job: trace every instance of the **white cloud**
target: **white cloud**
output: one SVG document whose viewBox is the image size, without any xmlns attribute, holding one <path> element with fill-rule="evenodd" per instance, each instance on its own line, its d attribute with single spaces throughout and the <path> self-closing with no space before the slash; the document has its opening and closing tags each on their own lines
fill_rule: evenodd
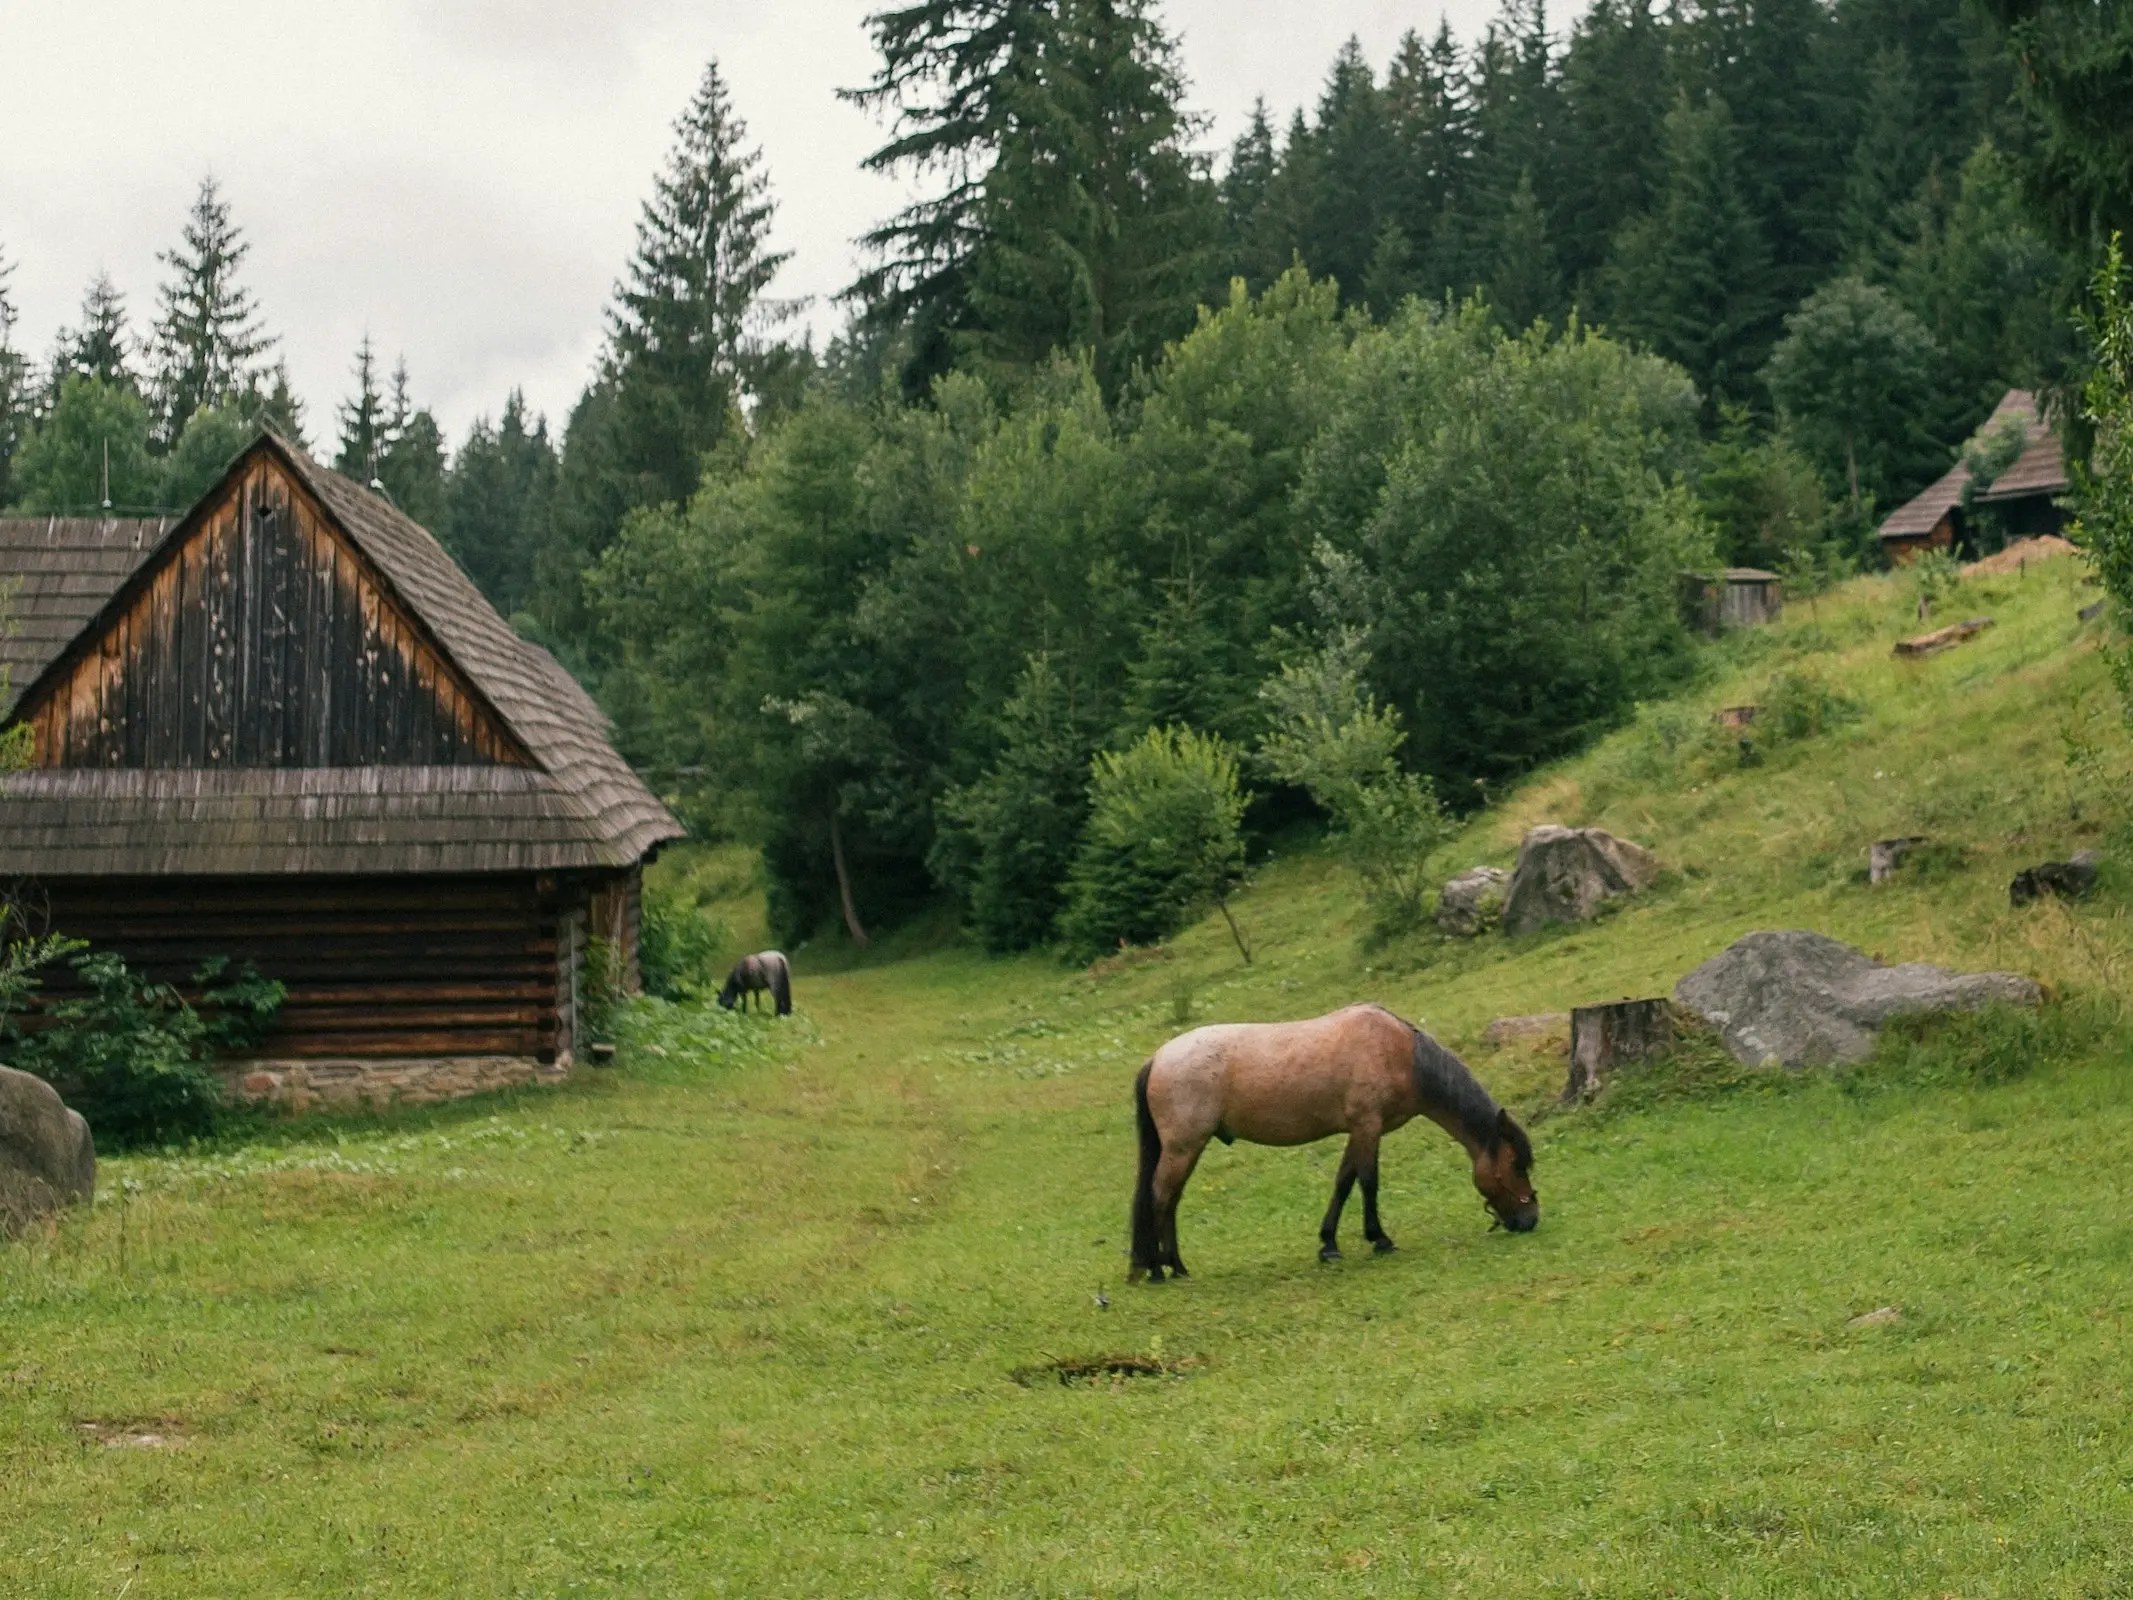
<svg viewBox="0 0 2133 1600">
<path fill-rule="evenodd" d="M 778 245 L 795 253 L 777 292 L 815 298 L 814 326 L 835 327 L 831 298 L 859 267 L 851 239 L 900 203 L 899 186 L 858 169 L 883 130 L 834 91 L 864 81 L 872 67 L 863 0 L 391 0 L 352 7 L 302 1 L 0 0 L 0 250 L 16 265 L 17 340 L 40 356 L 96 271 L 111 271 L 145 331 L 161 272 L 154 256 L 174 241 L 201 174 L 218 176 L 253 247 L 247 271 L 319 436 L 329 432 L 356 342 L 367 328 L 388 361 L 404 352 L 417 388 L 455 436 L 517 386 L 559 425 L 595 359 L 606 298 L 630 248 L 639 205 L 707 58 L 716 54 L 754 137 L 764 146 L 779 204 Z M 1352 32 L 1380 64 L 1406 27 L 1434 31 L 1439 10 L 1376 0 L 1171 0 L 1167 20 L 1182 35 L 1194 106 L 1211 114 L 1210 142 L 1226 145 L 1261 92 L 1279 115 L 1314 98 L 1338 44 Z M 1488 0 L 1451 0 L 1453 29 L 1470 38 L 1492 10 Z"/>
</svg>

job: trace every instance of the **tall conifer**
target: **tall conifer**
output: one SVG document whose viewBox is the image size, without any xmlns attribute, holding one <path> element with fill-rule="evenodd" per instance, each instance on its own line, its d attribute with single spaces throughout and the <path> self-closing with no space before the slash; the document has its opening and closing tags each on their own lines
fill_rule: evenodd
<svg viewBox="0 0 2133 1600">
<path fill-rule="evenodd" d="M 139 392 L 140 384 L 132 366 L 124 296 L 107 272 L 99 272 L 85 291 L 79 327 L 60 331 L 47 380 L 51 399 L 55 400 L 62 381 L 69 375 L 91 376 L 107 384 Z"/>
<path fill-rule="evenodd" d="M 1673 75 L 1667 28 L 1653 15 L 1653 0 L 1598 0 L 1573 30 L 1563 56 L 1561 74 L 1563 133 L 1559 149 L 1560 184 L 1553 236 L 1563 272 L 1590 305 L 1592 286 L 1621 227 L 1650 207 L 1662 174 L 1665 145 L 1662 131 Z"/>
<path fill-rule="evenodd" d="M 1056 349 L 1088 352 L 1108 387 L 1186 326 L 1207 274 L 1216 218 L 1211 190 L 1192 155 L 1174 43 L 1158 23 L 1151 0 L 920 0 L 868 19 L 883 61 L 873 80 L 847 97 L 892 118 L 893 137 L 867 160 L 871 170 L 945 178 L 945 186 L 864 236 L 878 261 L 848 292 L 879 321 L 910 327 L 914 351 L 905 383 L 914 390 L 960 359 L 1024 368 Z"/>
<path fill-rule="evenodd" d="M 448 508 L 439 534 L 491 603 L 507 616 L 526 608 L 533 599 L 538 561 L 552 536 L 559 465 L 544 420 L 530 415 L 522 395 L 513 390 L 497 423 L 483 416 L 474 423 L 454 463 L 448 487 Z"/>
<path fill-rule="evenodd" d="M 14 348 L 13 331 L 17 314 L 9 285 L 15 268 L 0 251 L 0 508 L 12 503 L 12 471 L 14 456 L 29 426 L 32 402 L 29 362 Z"/>
<path fill-rule="evenodd" d="M 1899 46 L 1878 52 L 1871 66 L 1861 131 L 1854 147 L 1845 180 L 1842 225 L 1845 259 L 1851 270 L 1870 281 L 1887 281 L 1898 268 L 1906 245 L 1926 229 L 1919 192 L 1928 175 L 1932 157 L 1921 127 L 1920 95 L 1908 54 Z"/>
<path fill-rule="evenodd" d="M 384 399 L 378 388 L 376 362 L 371 338 L 366 330 L 359 345 L 354 364 L 356 391 L 339 409 L 340 436 L 335 464 L 336 471 L 367 485 L 377 476 L 380 459 L 388 439 Z"/>
<path fill-rule="evenodd" d="M 1219 186 L 1224 216 L 1223 265 L 1226 275 L 1243 277 L 1254 293 L 1261 291 L 1287 267 L 1294 242 L 1275 207 L 1279 157 L 1264 98 L 1256 100 L 1245 129 L 1233 145 Z"/>
<path fill-rule="evenodd" d="M 759 148 L 752 147 L 715 60 L 708 64 L 695 95 L 675 126 L 675 141 L 638 223 L 637 242 L 610 315 L 610 356 L 615 394 L 614 442 L 625 474 L 634 481 L 633 504 L 685 500 L 696 487 L 702 454 L 727 433 L 739 411 L 764 326 L 783 310 L 767 299 L 767 289 L 789 255 L 768 248 L 775 208 Z"/>
<path fill-rule="evenodd" d="M 1684 92 L 1666 118 L 1665 180 L 1652 212 L 1624 228 L 1608 272 L 1609 321 L 1687 369 L 1704 395 L 1707 420 L 1715 420 L 1720 402 L 1757 399 L 1756 376 L 1773 344 L 1783 304 L 1772 290 L 1771 251 L 1741 189 L 1739 134 L 1725 103 L 1714 97 L 1699 105 Z"/>
<path fill-rule="evenodd" d="M 194 412 L 256 389 L 266 376 L 261 359 L 275 342 L 261 330 L 255 296 L 236 276 L 249 250 L 214 177 L 203 178 L 177 248 L 158 254 L 172 274 L 160 290 L 160 313 L 155 327 L 154 386 L 160 436 L 166 443 L 175 441 Z"/>
<path fill-rule="evenodd" d="M 375 474 L 394 504 L 408 516 L 435 532 L 441 529 L 449 510 L 446 496 L 447 466 L 442 432 L 429 409 L 415 405 L 405 356 L 397 359 L 385 405 L 381 447 Z"/>
<path fill-rule="evenodd" d="M 1441 286 L 1424 281 L 1420 270 L 1439 253 L 1438 235 L 1455 194 L 1471 143 L 1459 54 L 1447 23 L 1440 20 L 1439 32 L 1427 46 L 1413 30 L 1404 35 L 1387 72 L 1382 94 L 1389 152 L 1380 225 L 1380 278 L 1365 290 L 1374 306 L 1383 310 L 1403 292 L 1433 293 Z M 1404 253 L 1403 281 L 1396 283 L 1381 274 L 1395 262 L 1396 253 Z"/>
</svg>

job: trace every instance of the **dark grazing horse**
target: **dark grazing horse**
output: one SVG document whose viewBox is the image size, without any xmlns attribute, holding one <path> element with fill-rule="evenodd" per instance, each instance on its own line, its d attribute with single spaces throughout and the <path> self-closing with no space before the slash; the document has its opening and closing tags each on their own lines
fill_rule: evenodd
<svg viewBox="0 0 2133 1600">
<path fill-rule="evenodd" d="M 792 1012 L 790 968 L 786 956 L 776 951 L 767 951 L 743 957 L 732 969 L 717 998 L 718 1003 L 723 1009 L 733 1010 L 738 999 L 747 1010 L 746 1002 L 756 994 L 767 992 L 773 1000 L 776 1016 L 786 1016 Z"/>
<path fill-rule="evenodd" d="M 1349 1140 L 1320 1231 L 1320 1260 L 1338 1260 L 1337 1227 L 1352 1186 L 1362 1184 L 1365 1235 L 1381 1255 L 1394 1249 L 1376 1209 L 1380 1137 L 1417 1117 L 1428 1117 L 1468 1150 L 1476 1189 L 1502 1226 L 1523 1233 L 1538 1224 L 1539 1204 L 1529 1176 L 1534 1154 L 1526 1132 L 1492 1098 L 1460 1060 L 1425 1033 L 1382 1008 L 1365 1003 L 1303 1022 L 1206 1026 L 1178 1036 L 1159 1048 L 1135 1080 L 1140 1162 L 1131 1215 L 1131 1277 L 1161 1281 L 1165 1269 L 1185 1277 L 1177 1243 L 1176 1214 L 1183 1190 L 1210 1137 L 1280 1146 L 1306 1144 L 1345 1130 Z"/>
</svg>

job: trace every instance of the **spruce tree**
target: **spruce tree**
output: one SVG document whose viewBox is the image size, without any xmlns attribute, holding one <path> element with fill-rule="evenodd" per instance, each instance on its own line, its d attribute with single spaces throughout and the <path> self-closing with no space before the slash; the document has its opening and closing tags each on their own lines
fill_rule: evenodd
<svg viewBox="0 0 2133 1600">
<path fill-rule="evenodd" d="M 1625 227 L 1608 268 L 1606 295 L 1610 323 L 1689 370 L 1704 398 L 1706 421 L 1715 420 L 1720 403 L 1758 400 L 1757 375 L 1774 341 L 1781 307 L 1773 291 L 1770 250 L 1741 190 L 1739 137 L 1726 104 L 1715 98 L 1698 105 L 1684 92 L 1666 118 L 1665 179 L 1654 210 Z"/>
<path fill-rule="evenodd" d="M 1372 307 L 1384 312 L 1404 293 L 1434 294 L 1441 286 L 1427 281 L 1422 268 L 1439 253 L 1438 237 L 1470 152 L 1471 132 L 1459 54 L 1447 23 L 1441 21 L 1438 33 L 1427 46 L 1413 30 L 1404 35 L 1386 75 L 1382 96 L 1389 153 L 1381 215 L 1375 283 L 1365 286 Z"/>
<path fill-rule="evenodd" d="M 1799 304 L 1840 260 L 1843 173 L 1855 125 L 1837 51 L 1841 44 L 1833 15 L 1823 0 L 1712 0 L 1698 10 L 1687 45 L 1697 57 L 1693 76 L 1727 105 L 1740 134 L 1734 160 L 1735 178 L 1768 247 L 1765 269 L 1779 306 Z"/>
<path fill-rule="evenodd" d="M 261 359 L 275 342 L 261 330 L 255 296 L 237 278 L 249 249 L 213 176 L 203 178 L 177 248 L 158 254 L 172 275 L 160 290 L 160 312 L 155 328 L 154 389 L 159 435 L 166 445 L 175 441 L 194 412 L 257 389 L 266 376 Z"/>
<path fill-rule="evenodd" d="M 1558 312 L 1559 284 L 1547 216 L 1553 198 L 1559 95 L 1543 0 L 1507 0 L 1474 52 L 1465 87 L 1470 130 L 1468 153 L 1452 202 L 1453 221 L 1444 229 L 1436 254 L 1435 273 L 1456 294 L 1493 290 L 1493 280 L 1509 266 L 1526 313 Z"/>
<path fill-rule="evenodd" d="M 1245 130 L 1233 144 L 1219 187 L 1224 218 L 1223 267 L 1226 276 L 1243 278 L 1254 294 L 1262 290 L 1287 268 L 1294 248 L 1294 238 L 1276 208 L 1276 182 L 1280 167 L 1277 147 L 1263 97 L 1255 102 Z"/>
<path fill-rule="evenodd" d="M 1649 209 L 1663 174 L 1663 121 L 1672 97 L 1668 29 L 1653 15 L 1652 0 L 1598 0 L 1574 28 L 1563 55 L 1561 73 L 1563 133 L 1559 157 L 1561 181 L 1553 232 L 1560 268 L 1588 305 L 1612 243 L 1624 225 Z"/>
<path fill-rule="evenodd" d="M 1381 241 L 1386 211 L 1394 165 L 1383 99 L 1357 39 L 1352 36 L 1341 47 L 1322 92 L 1308 148 L 1312 174 L 1300 248 L 1315 275 L 1334 278 L 1351 304 L 1364 299 L 1364 280 Z M 1292 149 L 1292 161 L 1303 153 Z"/>
<path fill-rule="evenodd" d="M 789 255 L 767 248 L 775 208 L 760 151 L 752 147 L 714 59 L 675 128 L 675 142 L 639 219 L 636 246 L 611 310 L 609 363 L 614 377 L 615 440 L 624 474 L 634 480 L 632 504 L 685 500 L 697 485 L 702 455 L 733 427 L 759 351 L 759 335 L 783 309 L 766 300 L 767 288 Z"/>
<path fill-rule="evenodd" d="M 539 561 L 553 536 L 559 465 L 543 419 L 530 416 L 522 394 L 513 390 L 498 422 L 477 418 L 454 461 L 446 492 L 447 508 L 436 531 L 491 603 L 508 617 L 532 603 Z"/>
<path fill-rule="evenodd" d="M 14 347 L 13 330 L 17 314 L 9 286 L 15 266 L 0 252 L 0 508 L 13 503 L 13 463 L 32 417 L 31 375 L 29 363 Z"/>
<path fill-rule="evenodd" d="M 1899 46 L 1879 51 L 1870 67 L 1863 123 L 1845 176 L 1842 227 L 1844 254 L 1849 270 L 1870 281 L 1885 282 L 1895 274 L 1907 244 L 1925 230 L 1920 191 L 1929 174 L 1932 158 L 1921 129 L 1920 96 L 1908 53 Z"/>
<path fill-rule="evenodd" d="M 382 439 L 375 475 L 396 507 L 415 521 L 438 532 L 447 514 L 447 465 L 442 432 L 430 410 L 414 404 L 405 356 L 396 361 L 383 419 Z"/>
<path fill-rule="evenodd" d="M 864 237 L 879 260 L 847 293 L 881 323 L 909 328 L 913 346 L 904 384 L 914 394 L 958 360 L 1024 371 L 1055 350 L 1088 352 L 1107 390 L 1187 326 L 1208 273 L 1217 215 L 1214 196 L 1189 148 L 1194 127 L 1183 114 L 1175 45 L 1156 20 L 1152 0 L 922 0 L 868 19 L 883 62 L 873 81 L 846 97 L 892 117 L 893 137 L 867 160 L 869 170 L 946 178 L 944 190 L 915 203 Z"/>
<path fill-rule="evenodd" d="M 63 378 L 72 375 L 92 377 L 106 384 L 139 391 L 139 381 L 131 366 L 124 297 L 107 272 L 99 272 L 84 294 L 80 327 L 60 331 L 47 379 L 51 400 L 55 401 Z"/>
<path fill-rule="evenodd" d="M 368 486 L 377 476 L 379 464 L 389 439 L 382 396 L 379 391 L 373 344 L 366 330 L 354 360 L 355 392 L 339 409 L 340 437 L 334 465 L 338 472 Z"/>
<path fill-rule="evenodd" d="M 2089 0 L 1983 0 L 1984 8 L 1998 24 L 2017 63 L 2018 98 L 2040 125 L 2041 136 L 2024 158 L 2025 178 L 2030 194 L 2065 243 L 2095 251 L 2114 233 L 2133 233 L 2133 119 L 2127 116 L 2129 66 L 2133 68 L 2133 8 Z"/>
</svg>

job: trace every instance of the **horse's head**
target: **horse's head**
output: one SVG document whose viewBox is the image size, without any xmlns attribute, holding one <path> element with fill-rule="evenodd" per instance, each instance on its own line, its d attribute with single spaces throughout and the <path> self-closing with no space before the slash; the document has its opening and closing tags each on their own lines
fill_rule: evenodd
<svg viewBox="0 0 2133 1600">
<path fill-rule="evenodd" d="M 1515 1232 L 1532 1231 L 1539 1219 L 1539 1200 L 1529 1177 L 1534 1153 L 1526 1131 L 1505 1111 L 1499 1111 L 1493 1143 L 1474 1154 L 1473 1173 L 1475 1186 L 1501 1226 Z"/>
<path fill-rule="evenodd" d="M 716 997 L 718 1005 L 723 1009 L 731 1011 L 735 1007 L 740 990 L 740 982 L 737 974 L 728 979 Z"/>
</svg>

